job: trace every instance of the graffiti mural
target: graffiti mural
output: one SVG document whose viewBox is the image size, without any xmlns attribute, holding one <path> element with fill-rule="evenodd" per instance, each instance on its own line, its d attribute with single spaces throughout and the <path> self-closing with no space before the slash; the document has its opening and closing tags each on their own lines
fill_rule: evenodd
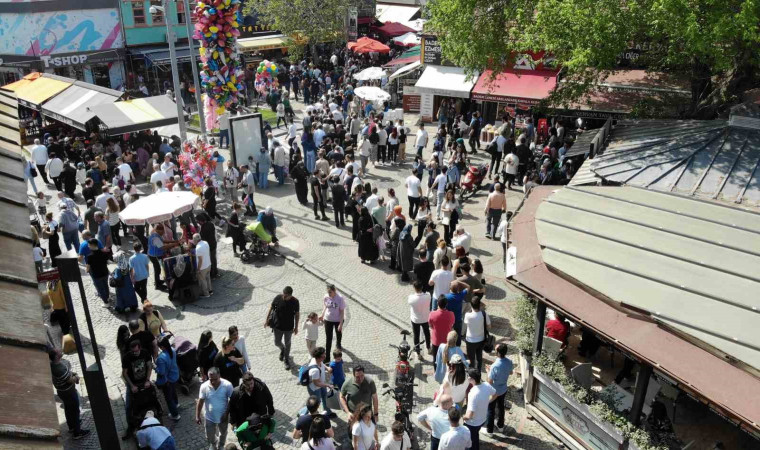
<svg viewBox="0 0 760 450">
<path fill-rule="evenodd" d="M 92 51 L 123 48 L 123 40 L 117 9 L 94 9 L 90 10 L 60 11 L 29 14 L 8 13 L 0 15 L 0 54 L 12 55 L 41 56 L 65 53 Z"/>
</svg>

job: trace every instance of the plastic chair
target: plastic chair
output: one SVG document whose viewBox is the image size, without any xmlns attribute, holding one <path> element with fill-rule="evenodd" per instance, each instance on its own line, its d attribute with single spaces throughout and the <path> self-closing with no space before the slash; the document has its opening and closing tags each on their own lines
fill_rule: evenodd
<svg viewBox="0 0 760 450">
<path fill-rule="evenodd" d="M 545 335 L 543 345 L 543 351 L 549 356 L 554 359 L 558 358 L 562 352 L 562 342 Z"/>
<path fill-rule="evenodd" d="M 575 367 L 571 369 L 571 375 L 574 380 L 580 385 L 586 389 L 590 389 L 593 383 L 593 372 L 591 363 L 582 363 L 584 364 L 579 364 Z"/>
<path fill-rule="evenodd" d="M 672 414 L 671 421 L 674 425 L 676 421 L 676 411 L 677 403 L 681 396 L 681 392 L 678 388 L 667 383 L 663 383 L 660 388 L 661 397 L 670 401 L 672 408 Z"/>
</svg>

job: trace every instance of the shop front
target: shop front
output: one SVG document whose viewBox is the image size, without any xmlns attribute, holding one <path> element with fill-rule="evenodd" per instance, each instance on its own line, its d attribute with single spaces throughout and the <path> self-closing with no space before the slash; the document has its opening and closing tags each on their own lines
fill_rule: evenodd
<svg viewBox="0 0 760 450">
<path fill-rule="evenodd" d="M 472 98 L 476 103 L 485 123 L 499 126 L 506 115 L 515 120 L 515 126 L 521 129 L 525 124 L 525 120 L 531 116 L 532 108 L 548 97 L 556 86 L 557 71 L 521 70 L 512 70 L 495 74 L 488 69 L 478 79 L 472 91 Z"/>
<path fill-rule="evenodd" d="M 420 112 L 423 122 L 431 122 L 439 120 L 438 111 L 443 103 L 453 106 L 457 114 L 465 113 L 471 109 L 470 93 L 475 83 L 473 78 L 467 75 L 463 68 L 444 66 L 427 65 L 424 71 L 415 85 L 416 90 L 420 96 Z M 478 78 L 476 73 L 474 78 Z"/>
<path fill-rule="evenodd" d="M 4 85 L 22 78 L 26 74 L 32 71 L 37 71 L 74 79 L 108 88 L 121 88 L 124 83 L 123 48 L 99 51 L 62 53 L 49 55 L 35 56 L 0 55 L 0 78 Z"/>
</svg>

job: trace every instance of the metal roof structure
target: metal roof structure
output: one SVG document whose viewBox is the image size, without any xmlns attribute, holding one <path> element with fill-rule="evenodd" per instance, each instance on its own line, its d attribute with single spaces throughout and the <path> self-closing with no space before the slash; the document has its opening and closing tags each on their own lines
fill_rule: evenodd
<svg viewBox="0 0 760 450">
<path fill-rule="evenodd" d="M 760 221 L 760 214 L 702 201 L 630 187 L 568 187 L 555 193 L 537 209 L 536 228 L 544 262 L 615 302 L 648 312 L 658 322 L 696 338 L 721 352 L 760 370 L 760 335 L 755 328 L 760 316 Z"/>
<path fill-rule="evenodd" d="M 729 121 L 723 120 L 702 121 L 648 120 L 619 121 L 611 135 L 611 139 L 603 154 L 595 158 L 590 167 L 593 173 L 607 181 L 703 199 L 760 209 L 760 143 L 759 108 L 750 109 L 740 105 L 745 110 L 736 112 Z"/>
<path fill-rule="evenodd" d="M 670 379 L 682 390 L 706 403 L 717 412 L 756 436 L 760 436 L 760 403 L 752 393 L 760 389 L 758 371 L 747 364 L 757 364 L 759 336 L 750 333 L 757 321 L 759 249 L 760 224 L 757 214 L 709 202 L 631 187 L 575 187 L 537 186 L 531 190 L 510 222 L 510 240 L 514 249 L 514 274 L 507 279 L 514 286 L 563 313 L 576 323 L 595 332 L 600 338 Z M 749 287 L 741 292 L 738 286 Z"/>
</svg>

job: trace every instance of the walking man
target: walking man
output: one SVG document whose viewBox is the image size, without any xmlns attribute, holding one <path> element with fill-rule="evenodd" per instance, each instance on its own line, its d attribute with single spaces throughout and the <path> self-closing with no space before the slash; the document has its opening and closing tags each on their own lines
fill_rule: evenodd
<svg viewBox="0 0 760 450">
<path fill-rule="evenodd" d="M 281 294 L 276 296 L 271 304 L 267 313 L 264 326 L 272 328 L 274 335 L 274 340 L 275 344 L 280 350 L 280 361 L 284 361 L 286 370 L 290 370 L 290 359 L 291 339 L 293 334 L 297 335 L 298 329 L 300 306 L 298 299 L 293 296 L 293 290 L 291 286 L 286 286 Z"/>
<path fill-rule="evenodd" d="M 488 406 L 487 429 L 488 433 L 493 433 L 495 420 L 497 428 L 502 429 L 506 426 L 504 423 L 506 406 L 505 399 L 508 388 L 508 379 L 513 370 L 513 363 L 507 356 L 508 347 L 506 343 L 501 343 L 496 346 L 496 351 L 498 358 L 490 368 L 487 367 L 488 377 L 488 383 L 496 390 L 496 397 L 494 401 L 490 402 Z"/>
<path fill-rule="evenodd" d="M 136 292 L 140 297 L 141 301 L 144 302 L 147 300 L 147 282 L 149 275 L 149 259 L 143 252 L 143 247 L 141 243 L 137 242 L 133 245 L 134 251 L 134 255 L 129 260 L 130 276 Z"/>
<path fill-rule="evenodd" d="M 193 241 L 195 245 L 195 253 L 197 261 L 197 268 L 198 278 L 201 290 L 201 297 L 208 297 L 213 293 L 210 274 L 211 268 L 210 253 L 209 244 L 205 241 L 202 240 L 200 234 L 197 233 L 193 235 Z"/>
<path fill-rule="evenodd" d="M 204 424 L 207 442 L 212 450 L 222 450 L 225 445 L 228 428 L 229 414 L 229 401 L 233 392 L 233 387 L 230 382 L 221 378 L 218 368 L 212 367 L 208 369 L 208 375 L 209 379 L 201 385 L 199 392 L 199 398 L 196 406 L 195 419 L 197 424 Z M 201 417 L 201 410 L 205 410 L 203 423 Z"/>
<path fill-rule="evenodd" d="M 48 150 L 46 146 L 41 144 L 39 139 L 34 139 L 34 146 L 31 151 L 31 156 L 32 160 L 36 166 L 39 174 L 42 178 L 45 183 L 48 184 L 50 183 L 47 177 L 46 172 L 46 167 L 48 160 Z"/>
<path fill-rule="evenodd" d="M 465 425 L 470 431 L 471 442 L 470 450 L 479 450 L 479 430 L 486 422 L 489 408 L 488 404 L 496 399 L 496 391 L 489 383 L 481 383 L 481 375 L 480 370 L 474 367 L 469 367 L 468 372 L 469 381 L 472 386 L 467 397 L 467 410 L 463 417 L 465 421 Z"/>
<path fill-rule="evenodd" d="M 79 395 L 76 389 L 76 385 L 79 384 L 79 376 L 71 370 L 71 366 L 69 362 L 61 358 L 62 354 L 58 348 L 49 352 L 51 374 L 56 393 L 63 403 L 67 425 L 69 430 L 72 434 L 73 439 L 78 440 L 88 435 L 91 431 L 81 428 Z"/>
</svg>

